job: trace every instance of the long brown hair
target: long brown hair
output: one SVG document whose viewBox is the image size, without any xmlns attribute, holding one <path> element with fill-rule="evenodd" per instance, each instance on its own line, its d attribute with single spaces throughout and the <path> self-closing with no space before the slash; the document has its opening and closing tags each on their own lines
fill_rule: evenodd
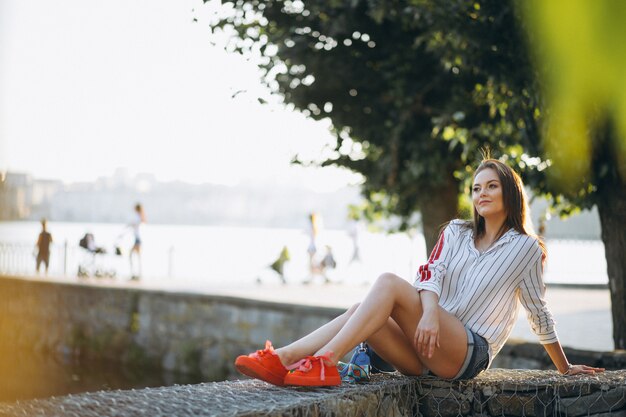
<svg viewBox="0 0 626 417">
<path fill-rule="evenodd" d="M 538 242 L 542 250 L 544 259 L 546 258 L 547 253 L 544 242 L 535 234 L 531 218 L 523 183 L 521 178 L 512 168 L 498 160 L 494 159 L 484 159 L 477 168 L 474 173 L 473 180 L 480 171 L 487 169 L 492 169 L 497 173 L 502 189 L 503 206 L 507 215 L 505 220 L 501 228 L 498 232 L 496 239 L 500 238 L 508 229 L 513 229 L 522 234 L 534 237 Z M 473 226 L 474 235 L 477 239 L 485 235 L 485 219 L 479 215 L 475 207 L 473 209 Z"/>
</svg>

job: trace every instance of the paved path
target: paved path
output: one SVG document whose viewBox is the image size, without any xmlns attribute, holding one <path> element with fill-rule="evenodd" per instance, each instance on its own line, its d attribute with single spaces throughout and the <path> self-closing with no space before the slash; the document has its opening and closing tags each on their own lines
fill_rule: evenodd
<svg viewBox="0 0 626 417">
<path fill-rule="evenodd" d="M 188 285 L 164 281 L 151 283 L 149 279 L 139 282 L 133 282 L 122 280 L 89 279 L 63 278 L 58 277 L 44 279 L 62 282 L 74 283 L 78 282 L 89 285 L 147 289 L 224 295 L 298 304 L 345 308 L 363 299 L 370 287 L 371 283 L 365 282 L 351 282 L 324 284 L 320 282 L 304 285 L 299 283 L 283 285 L 273 282 L 258 284 L 251 280 L 250 285 L 208 284 L 198 284 Z M 556 286 L 547 288 L 546 299 L 557 323 L 557 331 L 562 344 L 573 348 L 604 351 L 613 350 L 612 329 L 612 321 L 610 309 L 610 295 L 608 289 L 595 289 Z M 520 306 L 520 313 L 511 337 L 536 342 L 537 338 L 531 331 L 524 311 Z M 30 279 L 45 280 L 34 277 Z"/>
</svg>

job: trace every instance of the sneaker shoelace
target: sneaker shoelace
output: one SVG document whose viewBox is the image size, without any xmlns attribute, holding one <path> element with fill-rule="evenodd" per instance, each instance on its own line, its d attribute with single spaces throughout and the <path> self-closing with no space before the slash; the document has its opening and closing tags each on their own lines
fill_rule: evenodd
<svg viewBox="0 0 626 417">
<path fill-rule="evenodd" d="M 249 355 L 250 357 L 259 359 L 267 354 L 277 355 L 276 354 L 271 342 L 268 340 L 266 340 L 265 347 L 263 350 L 258 350 L 255 352 Z"/>
<path fill-rule="evenodd" d="M 330 351 L 325 354 L 318 356 L 309 356 L 287 367 L 288 370 L 292 370 L 295 369 L 304 373 L 309 372 L 313 367 L 313 362 L 319 361 L 321 367 L 320 378 L 323 382 L 325 379 L 325 360 L 331 362 L 331 358 L 334 352 Z"/>
</svg>

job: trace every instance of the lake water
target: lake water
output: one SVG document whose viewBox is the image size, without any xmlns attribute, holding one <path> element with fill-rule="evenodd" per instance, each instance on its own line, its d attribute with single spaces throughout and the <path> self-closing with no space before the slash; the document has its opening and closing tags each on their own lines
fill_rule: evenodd
<svg viewBox="0 0 626 417">
<path fill-rule="evenodd" d="M 279 254 L 283 246 L 287 246 L 292 260 L 286 264 L 285 273 L 288 281 L 300 282 L 308 277 L 308 236 L 305 230 L 290 229 L 207 226 L 164 225 L 146 224 L 142 232 L 143 282 L 184 288 L 203 287 L 224 284 L 249 285 L 258 280 L 277 280 L 268 266 Z M 425 243 L 422 234 L 411 238 L 405 234 L 392 234 L 360 232 L 358 241 L 361 261 L 352 264 L 353 242 L 346 230 L 322 230 L 317 245 L 323 256 L 325 244 L 331 246 L 337 262 L 337 268 L 328 274 L 332 280 L 347 282 L 371 281 L 382 272 L 393 272 L 411 281 L 418 266 L 426 261 Z M 50 223 L 48 227 L 55 241 L 51 257 L 50 274 L 74 276 L 80 264 L 115 272 L 118 278 L 130 278 L 130 268 L 127 253 L 132 244 L 132 234 L 123 224 Z M 604 284 L 608 282 L 603 242 L 599 241 L 547 240 L 548 260 L 545 278 L 546 283 L 579 284 Z M 40 230 L 38 222 L 0 222 L 0 272 L 30 274 L 35 273 L 34 243 Z M 94 257 L 78 246 L 79 239 L 87 232 L 94 233 L 97 246 L 103 247 L 108 252 Z M 123 248 L 124 256 L 114 256 L 115 246 Z"/>
</svg>

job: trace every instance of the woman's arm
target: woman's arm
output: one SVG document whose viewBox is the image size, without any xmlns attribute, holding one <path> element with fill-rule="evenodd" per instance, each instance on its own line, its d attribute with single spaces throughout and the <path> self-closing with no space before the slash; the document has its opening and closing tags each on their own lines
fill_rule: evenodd
<svg viewBox="0 0 626 417">
<path fill-rule="evenodd" d="M 559 372 L 564 375 L 589 374 L 594 374 L 597 372 L 602 372 L 606 369 L 593 367 L 582 365 L 571 365 L 567 359 L 565 354 L 559 341 L 543 345 L 549 356 Z"/>
<path fill-rule="evenodd" d="M 416 329 L 414 340 L 414 346 L 419 353 L 430 358 L 434 353 L 435 348 L 440 346 L 439 341 L 439 319 L 438 302 L 439 298 L 437 294 L 431 291 L 423 290 L 419 292 L 423 313 Z"/>
<path fill-rule="evenodd" d="M 535 258 L 520 285 L 520 301 L 528 313 L 528 317 L 533 331 L 538 337 L 559 372 L 564 375 L 587 374 L 601 372 L 605 369 L 591 367 L 584 365 L 571 365 L 568 360 L 563 350 L 554 327 L 554 321 L 545 301 L 545 285 L 543 281 L 543 253 L 537 244 L 534 246 Z"/>
<path fill-rule="evenodd" d="M 415 332 L 414 341 L 414 348 L 421 354 L 430 358 L 434 353 L 435 348 L 439 346 L 439 314 L 438 305 L 441 292 L 441 283 L 446 273 L 447 265 L 452 254 L 452 249 L 455 240 L 460 232 L 460 226 L 458 222 L 452 221 L 446 227 L 439 236 L 437 243 L 431 253 L 427 263 L 419 267 L 416 279 L 413 285 L 419 292 L 423 313 Z"/>
</svg>

